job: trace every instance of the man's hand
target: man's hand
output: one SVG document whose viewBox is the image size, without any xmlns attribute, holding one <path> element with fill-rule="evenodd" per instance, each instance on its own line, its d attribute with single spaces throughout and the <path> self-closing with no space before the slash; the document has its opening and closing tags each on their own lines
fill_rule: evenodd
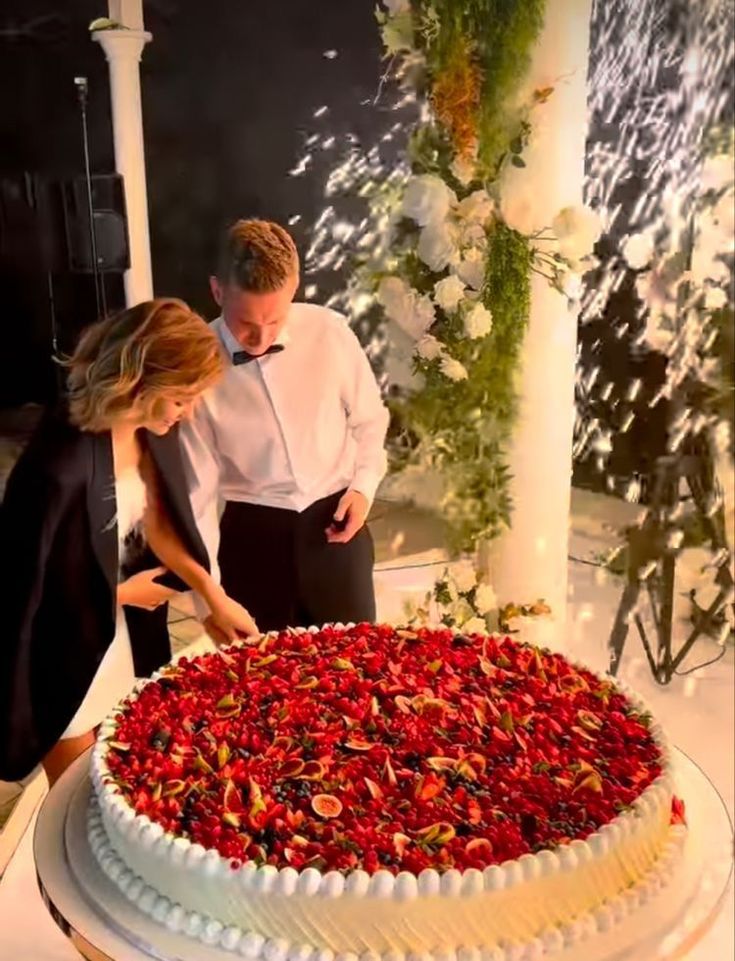
<svg viewBox="0 0 735 961">
<path fill-rule="evenodd" d="M 164 566 L 138 572 L 117 586 L 117 604 L 137 607 L 151 611 L 168 601 L 177 592 L 156 582 L 155 578 L 160 577 L 168 571 Z"/>
<path fill-rule="evenodd" d="M 348 490 L 341 498 L 335 511 L 332 524 L 326 530 L 327 542 L 332 543 L 348 543 L 361 529 L 365 523 L 369 509 L 368 499 L 361 492 L 354 490 Z"/>
</svg>

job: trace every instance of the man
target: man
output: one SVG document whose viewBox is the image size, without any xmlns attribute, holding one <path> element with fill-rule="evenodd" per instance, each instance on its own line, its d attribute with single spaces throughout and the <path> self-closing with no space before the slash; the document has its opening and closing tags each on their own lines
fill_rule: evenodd
<svg viewBox="0 0 735 961">
<path fill-rule="evenodd" d="M 223 588 L 250 611 L 261 630 L 375 619 L 372 539 L 364 521 L 386 468 L 385 437 L 389 417 L 366 356 L 344 317 L 324 307 L 292 302 L 299 284 L 299 259 L 293 240 L 279 224 L 256 220 L 240 220 L 229 229 L 222 245 L 216 275 L 210 278 L 212 293 L 223 314 L 212 323 L 231 359 L 222 380 L 203 397 L 192 419 L 182 432 L 195 513 L 216 575 L 218 560 Z M 224 510 L 218 523 L 218 500 L 224 500 Z"/>
</svg>

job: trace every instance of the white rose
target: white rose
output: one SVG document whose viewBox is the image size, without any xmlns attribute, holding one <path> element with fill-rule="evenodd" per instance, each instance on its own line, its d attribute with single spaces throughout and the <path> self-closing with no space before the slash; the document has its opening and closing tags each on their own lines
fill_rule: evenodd
<svg viewBox="0 0 735 961">
<path fill-rule="evenodd" d="M 483 251 L 476 248 L 472 248 L 466 252 L 455 268 L 456 273 L 464 283 L 478 291 L 483 285 L 485 274 L 485 255 Z"/>
<path fill-rule="evenodd" d="M 488 242 L 485 229 L 481 224 L 475 223 L 462 223 L 460 226 L 460 240 L 463 248 L 479 248 L 483 251 L 487 249 Z"/>
<path fill-rule="evenodd" d="M 427 334 L 420 339 L 416 346 L 416 353 L 423 359 L 430 361 L 437 359 L 443 352 L 443 347 L 440 341 L 432 335 Z"/>
<path fill-rule="evenodd" d="M 728 302 L 728 298 L 726 292 L 722 289 L 718 287 L 707 287 L 705 294 L 705 307 L 709 310 L 717 310 L 725 307 Z"/>
<path fill-rule="evenodd" d="M 388 319 L 394 322 L 406 333 L 416 341 L 424 335 L 435 319 L 434 305 L 428 296 L 419 296 L 417 291 L 410 287 L 401 277 L 386 277 L 381 280 L 377 294 L 378 300 L 384 308 Z"/>
<path fill-rule="evenodd" d="M 440 223 L 431 223 L 424 227 L 421 232 L 417 249 L 418 257 L 433 271 L 438 272 L 443 270 L 458 258 L 458 249 L 456 241 L 456 233 L 446 222 Z"/>
<path fill-rule="evenodd" d="M 392 16 L 406 12 L 410 10 L 410 0 L 383 0 L 383 4 L 387 9 L 389 14 Z"/>
<path fill-rule="evenodd" d="M 560 280 L 561 289 L 563 293 L 570 301 L 575 302 L 581 298 L 584 287 L 582 277 L 577 273 L 573 271 L 566 271 L 561 275 Z"/>
<path fill-rule="evenodd" d="M 435 320 L 435 309 L 430 297 L 427 295 L 416 298 L 412 316 L 402 325 L 405 332 L 417 340 L 424 335 Z"/>
<path fill-rule="evenodd" d="M 389 276 L 381 279 L 377 292 L 377 299 L 383 307 L 388 318 L 399 323 L 398 318 L 412 312 L 416 292 L 404 279 L 394 276 Z"/>
<path fill-rule="evenodd" d="M 592 253 L 594 245 L 601 235 L 602 229 L 600 217 L 595 211 L 583 206 L 569 206 L 559 211 L 552 221 L 552 229 L 559 242 L 559 251 L 564 258 L 578 260 Z"/>
<path fill-rule="evenodd" d="M 492 216 L 494 209 L 494 202 L 485 189 L 475 191 L 459 203 L 456 210 L 457 216 L 462 220 L 472 223 L 484 225 Z"/>
<path fill-rule="evenodd" d="M 491 585 L 482 583 L 478 585 L 474 599 L 474 605 L 479 614 L 485 615 L 497 609 L 498 604 L 496 595 Z"/>
<path fill-rule="evenodd" d="M 653 234 L 649 231 L 645 231 L 627 237 L 623 244 L 622 250 L 623 256 L 630 267 L 634 269 L 643 269 L 650 263 L 654 255 L 655 247 Z"/>
<path fill-rule="evenodd" d="M 500 209 L 500 213 L 507 226 L 521 234 L 528 235 L 534 233 L 537 228 L 534 206 L 528 195 L 520 191 L 510 190 L 502 194 Z"/>
<path fill-rule="evenodd" d="M 487 626 L 485 620 L 479 617 L 472 617 L 461 626 L 464 633 L 471 634 L 487 634 Z"/>
<path fill-rule="evenodd" d="M 456 275 L 451 275 L 437 282 L 434 286 L 434 302 L 444 311 L 450 313 L 455 310 L 464 296 L 465 289 L 465 285 Z"/>
<path fill-rule="evenodd" d="M 462 186 L 467 186 L 475 179 L 476 173 L 476 160 L 472 158 L 457 156 L 453 161 L 450 167 L 450 171 Z"/>
<path fill-rule="evenodd" d="M 451 576 L 460 593 L 466 593 L 472 590 L 475 586 L 477 582 L 477 578 L 475 568 L 471 561 L 466 560 L 456 564 L 452 570 Z"/>
<path fill-rule="evenodd" d="M 456 203 L 456 195 L 438 176 L 427 174 L 411 178 L 407 184 L 402 203 L 402 213 L 422 226 L 444 220 L 447 216 L 451 207 Z"/>
<path fill-rule="evenodd" d="M 440 370 L 449 380 L 458 381 L 467 379 L 468 373 L 466 369 L 460 362 L 448 355 L 444 355 L 441 359 L 440 364 Z"/>
<path fill-rule="evenodd" d="M 492 330 L 493 322 L 491 313 L 483 304 L 478 303 L 467 313 L 464 319 L 464 327 L 467 337 L 471 339 L 477 339 L 485 337 Z"/>
</svg>

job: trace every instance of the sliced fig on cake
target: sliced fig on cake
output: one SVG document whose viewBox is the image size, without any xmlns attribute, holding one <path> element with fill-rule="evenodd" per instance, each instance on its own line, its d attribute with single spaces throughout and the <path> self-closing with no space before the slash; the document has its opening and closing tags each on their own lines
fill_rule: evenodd
<svg viewBox="0 0 735 961">
<path fill-rule="evenodd" d="M 320 781 L 325 777 L 326 769 L 324 765 L 318 761 L 312 760 L 304 763 L 304 767 L 301 773 L 295 777 L 301 780 L 312 781 Z"/>
<path fill-rule="evenodd" d="M 472 857 L 479 857 L 483 859 L 488 859 L 492 856 L 493 850 L 492 844 L 488 838 L 478 837 L 470 840 L 465 847 L 465 852 Z"/>
<path fill-rule="evenodd" d="M 336 818 L 342 813 L 343 807 L 342 803 L 338 798 L 333 795 L 327 794 L 316 794 L 311 801 L 311 806 L 314 812 L 321 817 L 327 819 Z"/>
<path fill-rule="evenodd" d="M 278 771 L 279 777 L 284 779 L 295 778 L 302 774 L 306 766 L 305 762 L 299 758 L 291 758 L 283 763 Z"/>
</svg>

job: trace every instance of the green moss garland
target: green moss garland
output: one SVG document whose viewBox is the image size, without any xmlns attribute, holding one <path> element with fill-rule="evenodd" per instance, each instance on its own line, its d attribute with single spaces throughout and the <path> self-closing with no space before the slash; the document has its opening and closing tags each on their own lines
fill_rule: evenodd
<svg viewBox="0 0 735 961">
<path fill-rule="evenodd" d="M 495 537 L 510 523 L 511 505 L 507 451 L 518 406 L 516 380 L 530 304 L 530 252 L 527 240 L 498 221 L 488 231 L 488 253 L 482 302 L 493 313 L 493 330 L 480 341 L 468 340 L 461 331 L 461 320 L 439 314 L 441 329 L 435 329 L 436 335 L 471 372 L 467 380 L 453 382 L 441 373 L 437 363 L 417 360 L 417 369 L 424 377 L 424 386 L 394 407 L 401 427 L 413 435 L 416 455 L 428 465 L 440 471 L 447 479 L 448 498 L 444 508 L 450 528 L 453 550 L 458 551 L 472 549 L 478 539 Z M 420 289 L 425 288 L 414 272 L 413 280 Z"/>
<path fill-rule="evenodd" d="M 451 547 L 455 552 L 474 550 L 480 540 L 495 537 L 510 525 L 512 508 L 507 452 L 518 407 L 517 382 L 522 346 L 529 315 L 531 255 L 528 240 L 497 220 L 487 230 L 487 255 L 481 302 L 492 312 L 493 326 L 490 335 L 475 341 L 466 337 L 460 315 L 447 316 L 439 308 L 431 332 L 469 372 L 468 380 L 450 381 L 441 371 L 439 362 L 416 359 L 416 369 L 423 377 L 423 387 L 392 402 L 395 429 L 394 470 L 412 464 L 439 472 L 446 483 L 442 510 L 449 524 Z M 417 126 L 408 149 L 414 174 L 436 173 L 456 191 L 460 200 L 483 185 L 491 192 L 505 162 L 522 163 L 519 155 L 528 132 L 527 114 L 512 103 L 530 64 L 531 51 L 543 25 L 546 0 L 414 0 L 411 6 L 416 44 L 426 58 L 425 92 L 430 98 L 433 81 L 461 44 L 469 44 L 483 73 L 478 129 L 478 179 L 464 188 L 450 170 L 454 154 L 446 133 L 432 120 Z M 429 270 L 415 254 L 416 225 L 409 224 L 397 233 L 394 251 L 400 258 L 400 266 L 394 272 L 422 294 L 431 293 L 439 275 Z"/>
</svg>

